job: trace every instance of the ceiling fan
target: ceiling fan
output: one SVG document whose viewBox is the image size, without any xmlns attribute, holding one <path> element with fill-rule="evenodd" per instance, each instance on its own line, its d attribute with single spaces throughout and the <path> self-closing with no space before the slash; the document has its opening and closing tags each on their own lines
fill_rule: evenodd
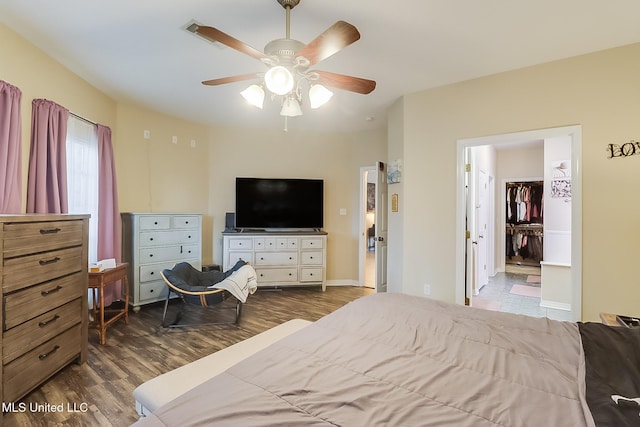
<svg viewBox="0 0 640 427">
<path fill-rule="evenodd" d="M 187 30 L 208 40 L 220 43 L 263 62 L 269 69 L 264 73 L 253 73 L 220 78 L 203 81 L 204 85 L 214 86 L 259 78 L 263 78 L 263 84 L 253 84 L 241 93 L 251 104 L 261 108 L 264 100 L 264 86 L 271 94 L 272 98 L 280 97 L 282 101 L 282 109 L 280 114 L 286 117 L 301 115 L 302 111 L 300 105 L 302 101 L 303 86 L 307 85 L 310 108 L 316 108 L 325 103 L 331 98 L 332 94 L 325 86 L 336 88 L 362 94 L 368 94 L 376 88 L 376 81 L 319 70 L 309 70 L 316 64 L 355 42 L 360 38 L 360 34 L 355 26 L 343 21 L 338 21 L 306 45 L 290 37 L 290 12 L 301 0 L 276 0 L 286 10 L 286 38 L 272 40 L 267 44 L 262 52 L 215 28 L 194 23 L 188 26 Z"/>
</svg>

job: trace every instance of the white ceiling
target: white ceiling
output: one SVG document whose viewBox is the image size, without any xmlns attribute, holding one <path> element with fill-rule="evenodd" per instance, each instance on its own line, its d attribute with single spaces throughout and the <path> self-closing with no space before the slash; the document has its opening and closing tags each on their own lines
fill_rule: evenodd
<svg viewBox="0 0 640 427">
<path fill-rule="evenodd" d="M 386 110 L 399 96 L 433 87 L 640 41 L 640 0 L 415 0 L 393 1 L 369 0 L 303 0 L 291 13 L 291 37 L 307 44 L 337 20 L 344 20 L 356 26 L 362 35 L 360 40 L 313 68 L 377 80 L 377 87 L 369 96 L 338 90 L 329 104 L 289 120 L 289 129 L 345 131 L 386 127 Z M 214 87 L 201 85 L 202 80 L 265 71 L 265 66 L 258 61 L 231 49 L 205 41 L 182 29 L 191 21 L 214 27 L 260 50 L 270 41 L 285 36 L 285 10 L 274 0 L 0 0 L 0 21 L 116 100 L 138 103 L 162 112 L 203 123 L 282 128 L 284 123 L 275 105 L 266 100 L 264 111 L 249 107 L 239 95 L 249 82 L 242 82 Z"/>
</svg>

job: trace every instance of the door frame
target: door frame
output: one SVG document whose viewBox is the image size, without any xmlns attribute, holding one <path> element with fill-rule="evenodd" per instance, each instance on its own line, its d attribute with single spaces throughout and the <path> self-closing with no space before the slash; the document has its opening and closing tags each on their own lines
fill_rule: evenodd
<svg viewBox="0 0 640 427">
<path fill-rule="evenodd" d="M 387 171 L 388 164 L 378 161 L 376 171 L 375 206 L 375 238 L 375 250 L 374 254 L 375 260 L 375 273 L 374 280 L 376 293 L 383 292 L 387 292 L 387 276 L 388 220 L 389 210 L 388 206 L 389 200 L 388 194 Z"/>
<path fill-rule="evenodd" d="M 465 257 L 466 253 L 465 222 L 466 211 L 465 182 L 465 156 L 466 148 L 474 146 L 508 144 L 537 139 L 545 139 L 562 136 L 569 136 L 571 140 L 572 199 L 571 249 L 572 317 L 574 321 L 580 321 L 582 317 L 582 128 L 579 124 L 563 127 L 551 128 L 481 137 L 461 139 L 457 141 L 456 208 L 456 284 L 455 302 L 459 304 L 465 304 Z"/>
</svg>

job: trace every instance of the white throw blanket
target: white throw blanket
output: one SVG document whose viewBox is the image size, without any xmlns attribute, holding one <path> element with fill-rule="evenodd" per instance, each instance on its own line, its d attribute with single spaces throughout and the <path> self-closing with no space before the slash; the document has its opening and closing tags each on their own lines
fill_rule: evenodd
<svg viewBox="0 0 640 427">
<path fill-rule="evenodd" d="M 249 295 L 254 293 L 257 289 L 257 276 L 255 271 L 251 265 L 246 264 L 234 272 L 228 277 L 222 281 L 215 284 L 209 287 L 210 288 L 224 289 L 231 293 L 232 295 L 243 303 L 245 303 Z"/>
</svg>

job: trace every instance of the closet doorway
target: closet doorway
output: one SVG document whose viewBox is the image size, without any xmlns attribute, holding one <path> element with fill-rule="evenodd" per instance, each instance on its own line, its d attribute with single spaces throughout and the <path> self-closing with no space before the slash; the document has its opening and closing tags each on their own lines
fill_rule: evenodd
<svg viewBox="0 0 640 427">
<path fill-rule="evenodd" d="M 478 237 L 479 233 L 471 234 L 468 227 L 477 220 L 469 215 L 475 200 L 469 200 L 469 194 L 477 194 L 477 189 L 470 187 L 477 184 L 477 179 L 473 184 L 469 179 L 469 172 L 473 167 L 468 166 L 469 147 L 490 147 L 490 150 L 510 149 L 534 141 L 543 141 L 549 152 L 554 152 L 556 146 L 563 144 L 568 147 L 567 160 L 573 173 L 570 179 L 570 203 L 562 202 L 570 206 L 568 231 L 553 237 L 559 242 L 564 238 L 568 248 L 565 252 L 568 258 L 565 265 L 570 273 L 560 280 L 568 286 L 567 307 L 558 307 L 566 311 L 571 320 L 581 320 L 581 284 L 582 242 L 581 225 L 582 221 L 581 180 L 581 126 L 568 126 L 567 127 L 546 129 L 485 137 L 459 140 L 457 146 L 457 163 L 456 266 L 456 301 L 461 304 L 470 304 L 473 297 L 473 291 L 470 285 L 470 270 L 473 266 L 474 242 L 473 236 Z M 504 272 L 506 263 L 507 230 L 506 183 L 515 180 L 505 180 L 509 175 L 496 173 L 496 192 L 495 215 L 487 221 L 495 226 L 495 261 L 493 265 L 497 273 Z M 551 163 L 545 158 L 545 171 L 542 175 L 547 177 Z M 535 248 L 535 244 L 531 247 L 526 247 L 525 262 L 530 256 L 529 251 Z M 539 179 L 541 174 L 522 175 Z M 526 231 L 534 236 L 537 230 Z M 528 181 L 520 176 L 514 176 L 522 181 Z M 560 199 L 554 199 L 554 203 L 561 203 Z M 488 172 L 494 170 L 490 164 Z"/>
<path fill-rule="evenodd" d="M 504 272 L 509 273 L 519 273 L 534 276 L 529 280 L 535 284 L 535 277 L 541 274 L 541 261 L 543 261 L 543 232 L 544 228 L 543 209 L 544 182 L 542 178 L 525 179 L 521 178 L 505 179 L 503 194 L 505 194 L 505 262 Z"/>
</svg>

